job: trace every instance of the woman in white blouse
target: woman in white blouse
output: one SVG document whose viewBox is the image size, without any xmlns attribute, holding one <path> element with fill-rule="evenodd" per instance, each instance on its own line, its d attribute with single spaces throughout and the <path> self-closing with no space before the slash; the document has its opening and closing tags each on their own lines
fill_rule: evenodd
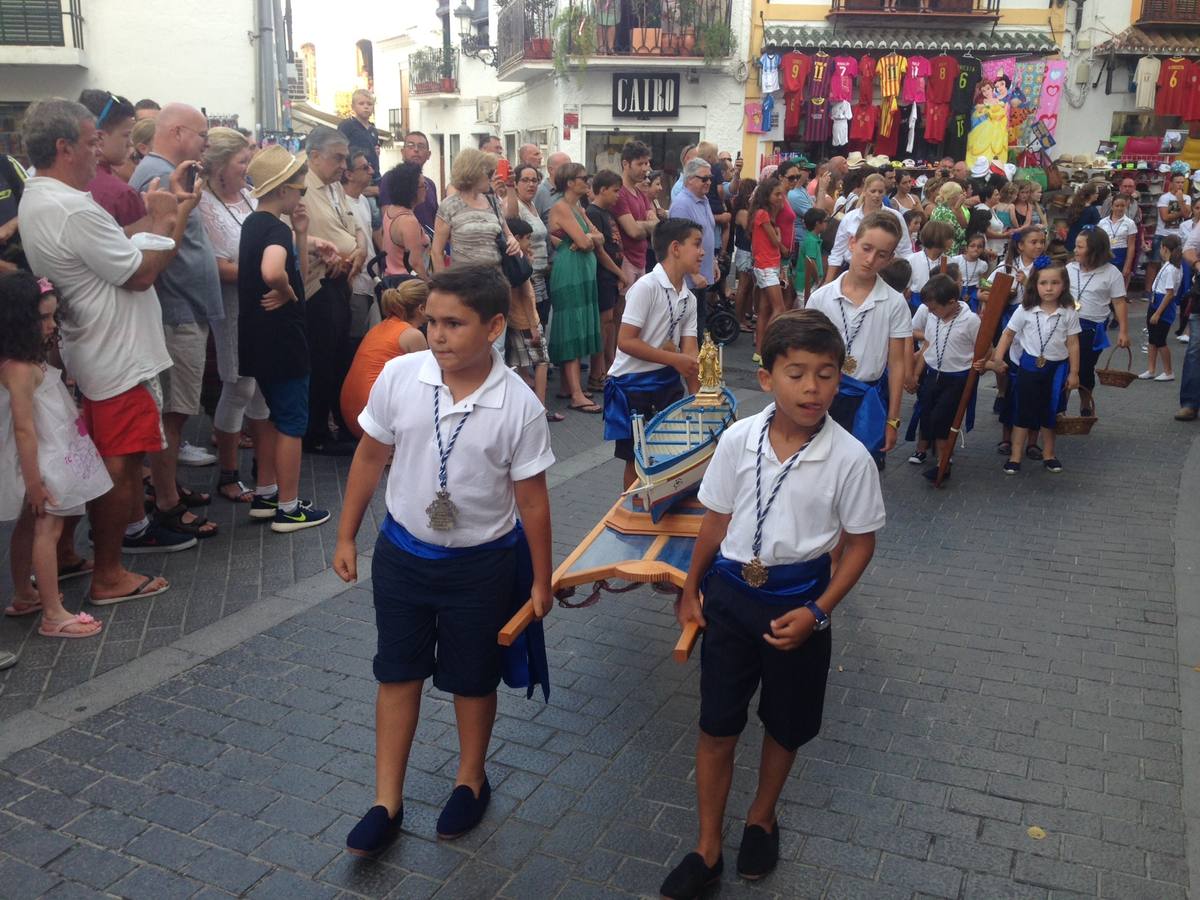
<svg viewBox="0 0 1200 900">
<path fill-rule="evenodd" d="M 1137 224 L 1128 214 L 1129 208 L 1129 198 L 1123 194 L 1114 194 L 1111 199 L 1111 212 L 1098 223 L 1098 228 L 1108 236 L 1112 254 L 1112 264 L 1121 270 L 1126 287 L 1128 287 L 1134 259 L 1137 234 Z"/>
</svg>

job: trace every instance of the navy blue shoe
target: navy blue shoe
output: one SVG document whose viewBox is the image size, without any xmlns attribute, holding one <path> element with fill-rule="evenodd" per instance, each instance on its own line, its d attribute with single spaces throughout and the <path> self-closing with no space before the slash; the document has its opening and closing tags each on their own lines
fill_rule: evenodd
<svg viewBox="0 0 1200 900">
<path fill-rule="evenodd" d="M 353 855 L 363 857 L 374 857 L 389 846 L 399 834 L 403 818 L 403 806 L 401 806 L 396 815 L 390 818 L 385 807 L 377 805 L 372 807 L 355 826 L 348 835 L 346 843 L 347 851 Z"/>
<path fill-rule="evenodd" d="M 486 776 L 477 798 L 469 786 L 460 784 L 453 791 L 439 818 L 437 825 L 437 833 L 439 838 L 447 840 L 458 838 L 478 825 L 482 819 L 490 800 L 490 785 Z"/>
<path fill-rule="evenodd" d="M 719 857 L 713 866 L 709 867 L 699 853 L 691 852 L 670 872 L 660 887 L 660 896 L 672 900 L 693 900 L 702 896 L 706 889 L 718 882 L 723 871 L 723 857 Z"/>
</svg>

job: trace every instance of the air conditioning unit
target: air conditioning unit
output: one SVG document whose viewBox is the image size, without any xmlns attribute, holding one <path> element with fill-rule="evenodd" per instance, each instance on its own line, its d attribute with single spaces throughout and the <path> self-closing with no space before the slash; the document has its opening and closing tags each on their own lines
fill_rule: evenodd
<svg viewBox="0 0 1200 900">
<path fill-rule="evenodd" d="M 481 97 L 476 99 L 476 122 L 494 124 L 499 122 L 499 103 L 498 98 Z"/>
</svg>

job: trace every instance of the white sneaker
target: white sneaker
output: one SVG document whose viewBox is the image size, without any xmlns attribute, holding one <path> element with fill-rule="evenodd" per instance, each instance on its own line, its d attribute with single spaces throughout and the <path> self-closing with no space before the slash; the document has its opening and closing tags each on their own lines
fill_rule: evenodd
<svg viewBox="0 0 1200 900">
<path fill-rule="evenodd" d="M 209 466 L 217 463 L 217 456 L 201 448 L 184 441 L 180 447 L 177 461 L 179 465 L 198 467 Z"/>
<path fill-rule="evenodd" d="M 1187 334 L 1180 334 L 1176 336 L 1176 341 L 1183 343 L 1189 343 L 1191 337 Z"/>
<path fill-rule="evenodd" d="M 1140 380 L 1152 380 L 1155 376 L 1151 371 L 1147 370 L 1138 375 L 1137 378 Z"/>
<path fill-rule="evenodd" d="M 1173 373 L 1166 373 L 1164 372 L 1155 377 L 1154 380 L 1158 382 L 1170 382 L 1175 380 L 1175 377 Z"/>
</svg>

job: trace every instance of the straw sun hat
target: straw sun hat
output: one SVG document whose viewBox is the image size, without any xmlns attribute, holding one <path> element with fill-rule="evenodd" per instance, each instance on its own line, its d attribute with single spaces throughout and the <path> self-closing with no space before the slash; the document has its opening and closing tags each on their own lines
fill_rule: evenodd
<svg viewBox="0 0 1200 900">
<path fill-rule="evenodd" d="M 294 156 L 280 145 L 272 145 L 260 151 L 250 163 L 247 173 L 253 186 L 252 197 L 260 198 L 291 179 L 305 164 L 305 155 Z"/>
</svg>

